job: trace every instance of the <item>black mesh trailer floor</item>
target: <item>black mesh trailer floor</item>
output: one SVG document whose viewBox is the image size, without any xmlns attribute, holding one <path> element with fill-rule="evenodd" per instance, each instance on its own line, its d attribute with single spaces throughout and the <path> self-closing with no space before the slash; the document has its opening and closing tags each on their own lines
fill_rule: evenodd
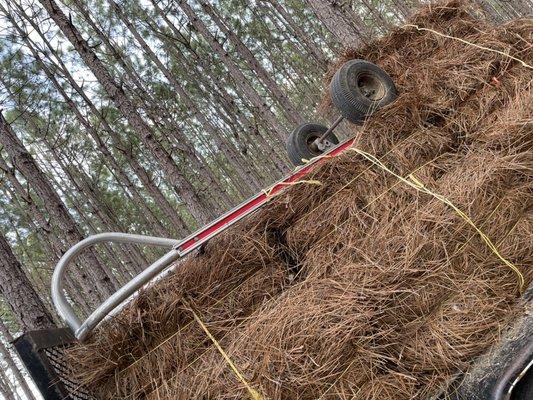
<svg viewBox="0 0 533 400">
<path fill-rule="evenodd" d="M 40 392 L 46 400 L 91 400 L 96 399 L 78 384 L 68 377 L 71 376 L 69 368 L 64 359 L 64 350 L 76 341 L 69 328 L 62 328 L 27 332 L 13 342 L 14 346 Z"/>
</svg>

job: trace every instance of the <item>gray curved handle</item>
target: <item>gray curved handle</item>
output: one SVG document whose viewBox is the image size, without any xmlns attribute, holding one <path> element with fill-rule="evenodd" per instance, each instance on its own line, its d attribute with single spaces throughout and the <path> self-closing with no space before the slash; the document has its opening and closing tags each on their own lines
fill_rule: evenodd
<svg viewBox="0 0 533 400">
<path fill-rule="evenodd" d="M 51 286 L 51 292 L 53 303 L 59 315 L 73 331 L 76 338 L 81 341 L 85 340 L 91 331 L 111 312 L 115 309 L 125 300 L 181 256 L 178 247 L 181 241 L 172 239 L 140 235 L 110 232 L 98 234 L 88 237 L 69 249 L 60 260 L 54 270 Z M 63 282 L 67 269 L 72 261 L 86 248 L 102 242 L 127 243 L 133 243 L 173 248 L 103 302 L 84 322 L 79 319 L 65 295 Z"/>
</svg>

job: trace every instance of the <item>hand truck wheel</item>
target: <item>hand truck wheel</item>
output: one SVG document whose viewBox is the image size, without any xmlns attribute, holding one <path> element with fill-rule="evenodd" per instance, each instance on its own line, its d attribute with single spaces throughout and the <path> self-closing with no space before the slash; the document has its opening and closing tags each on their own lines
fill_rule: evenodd
<svg viewBox="0 0 533 400">
<path fill-rule="evenodd" d="M 344 118 L 355 124 L 360 124 L 376 110 L 394 101 L 397 97 L 397 91 L 393 81 L 387 73 L 376 65 L 367 61 L 357 59 L 346 62 L 336 73 L 330 85 L 330 90 L 333 104 L 340 110 L 341 114 L 330 128 L 321 125 L 308 123 L 298 126 L 290 135 L 287 142 L 288 157 L 295 166 L 303 164 L 305 159 L 309 159 L 318 156 L 338 144 L 339 142 L 333 131 Z"/>
<path fill-rule="evenodd" d="M 287 142 L 287 150 L 290 161 L 296 166 L 304 164 L 305 161 L 320 155 L 325 151 L 339 144 L 339 141 L 333 132 L 329 134 L 320 143 L 317 143 L 317 139 L 321 138 L 328 130 L 327 126 L 311 123 L 299 125 L 290 135 Z"/>
<path fill-rule="evenodd" d="M 343 117 L 355 124 L 360 124 L 376 110 L 394 101 L 397 96 L 397 90 L 391 78 L 386 72 L 376 65 L 370 62 L 358 59 L 347 61 L 335 74 L 330 85 L 330 90 L 333 103 L 340 111 Z"/>
</svg>

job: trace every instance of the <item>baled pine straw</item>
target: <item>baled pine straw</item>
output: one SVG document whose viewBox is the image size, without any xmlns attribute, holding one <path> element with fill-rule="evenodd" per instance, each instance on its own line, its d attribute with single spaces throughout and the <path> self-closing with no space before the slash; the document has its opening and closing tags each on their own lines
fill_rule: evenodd
<svg viewBox="0 0 533 400">
<path fill-rule="evenodd" d="M 280 400 L 428 398 L 444 389 L 450 379 L 466 371 L 473 360 L 493 344 L 521 309 L 518 275 L 498 258 L 469 223 L 441 200 L 412 188 L 351 150 L 326 161 L 306 178 L 322 185 L 294 185 L 265 208 L 213 240 L 199 253 L 188 258 L 170 275 L 138 297 L 116 317 L 102 325 L 87 343 L 75 346 L 68 355 L 78 381 L 102 399 L 246 399 L 251 395 L 193 317 L 192 308 L 250 385 L 264 399 Z M 348 50 L 332 67 L 326 81 L 345 60 L 362 57 L 379 65 L 393 77 L 400 94 L 396 102 L 374 114 L 361 128 L 354 127 L 357 148 L 370 153 L 399 176 L 411 175 L 462 210 L 530 284 L 532 279 L 533 245 L 533 115 L 532 70 L 522 64 L 532 64 L 533 21 L 520 19 L 495 28 L 478 19 L 468 3 L 453 1 L 423 9 L 409 22 L 425 30 L 404 26 L 363 48 Z M 322 108 L 329 111 L 330 101 L 326 96 Z"/>
</svg>

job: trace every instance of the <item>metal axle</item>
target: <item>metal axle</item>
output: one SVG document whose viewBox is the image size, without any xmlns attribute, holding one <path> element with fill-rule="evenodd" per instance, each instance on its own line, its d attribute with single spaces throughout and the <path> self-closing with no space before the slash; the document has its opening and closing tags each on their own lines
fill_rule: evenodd
<svg viewBox="0 0 533 400">
<path fill-rule="evenodd" d="M 344 119 L 344 117 L 343 116 L 339 116 L 327 130 L 327 131 L 322 134 L 319 138 L 315 139 L 311 145 L 312 147 L 315 151 L 317 150 L 322 152 L 326 150 L 327 148 L 331 146 L 331 143 L 327 142 L 326 144 L 326 139 L 334 130 Z"/>
</svg>

